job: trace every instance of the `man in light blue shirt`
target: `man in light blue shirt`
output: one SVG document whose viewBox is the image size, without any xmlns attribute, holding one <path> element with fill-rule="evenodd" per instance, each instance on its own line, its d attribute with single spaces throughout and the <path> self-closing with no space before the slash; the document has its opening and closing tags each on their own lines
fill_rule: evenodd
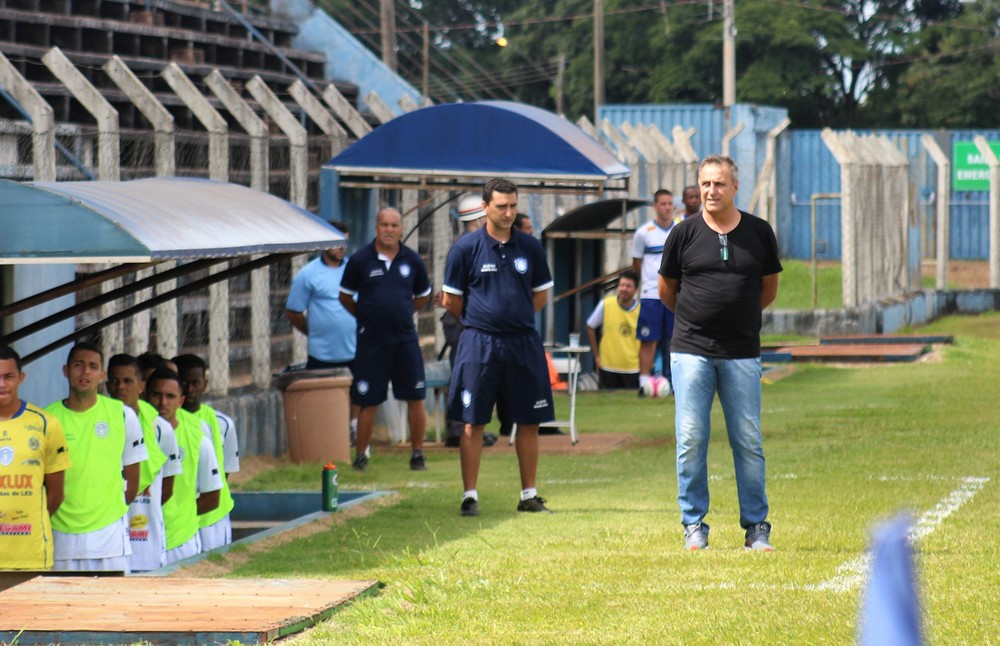
<svg viewBox="0 0 1000 646">
<path fill-rule="evenodd" d="M 326 250 L 300 270 L 292 282 L 286 305 L 286 316 L 294 327 L 308 336 L 307 353 L 307 369 L 315 369 L 345 367 L 351 368 L 356 353 L 356 318 L 341 305 L 339 297 L 341 281 L 348 262 L 345 245 Z M 351 416 L 351 433 L 353 438 L 356 433 L 358 410 L 352 405 Z M 331 224 L 348 236 L 347 224 L 334 220 Z"/>
</svg>

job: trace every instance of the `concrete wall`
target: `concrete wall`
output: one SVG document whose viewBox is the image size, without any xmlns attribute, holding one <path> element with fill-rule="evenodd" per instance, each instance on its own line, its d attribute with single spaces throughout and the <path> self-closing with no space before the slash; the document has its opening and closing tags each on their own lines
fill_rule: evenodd
<svg viewBox="0 0 1000 646">
<path fill-rule="evenodd" d="M 1000 290 L 993 289 L 975 290 L 925 290 L 887 301 L 842 310 L 810 310 L 806 311 L 770 310 L 764 312 L 762 332 L 766 334 L 793 334 L 805 336 L 824 336 L 858 334 L 889 334 L 897 332 L 907 326 L 919 326 L 949 314 L 977 314 L 992 310 L 1000 310 Z"/>
</svg>

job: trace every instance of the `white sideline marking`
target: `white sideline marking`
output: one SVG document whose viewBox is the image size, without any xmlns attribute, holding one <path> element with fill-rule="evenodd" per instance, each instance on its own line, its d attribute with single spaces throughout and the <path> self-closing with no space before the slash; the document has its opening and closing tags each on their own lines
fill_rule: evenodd
<svg viewBox="0 0 1000 646">
<path fill-rule="evenodd" d="M 913 543 L 929 535 L 951 515 L 968 502 L 984 487 L 985 483 L 989 481 L 988 477 L 970 477 L 960 478 L 961 485 L 940 501 L 932 508 L 921 515 L 909 533 L 909 541 Z M 846 562 L 839 567 L 835 576 L 823 582 L 803 586 L 804 589 L 815 591 L 832 591 L 840 593 L 848 592 L 864 583 L 871 566 L 872 556 L 867 550 L 863 555 Z M 884 480 L 892 480 L 897 478 L 880 478 Z"/>
</svg>

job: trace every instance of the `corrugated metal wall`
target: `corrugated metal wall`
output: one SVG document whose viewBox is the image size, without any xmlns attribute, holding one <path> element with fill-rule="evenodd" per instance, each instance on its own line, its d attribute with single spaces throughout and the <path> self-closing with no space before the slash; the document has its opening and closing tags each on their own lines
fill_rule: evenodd
<svg viewBox="0 0 1000 646">
<path fill-rule="evenodd" d="M 836 194 L 840 192 L 840 167 L 820 137 L 820 130 L 792 130 L 779 139 L 777 151 L 777 236 L 783 257 L 807 259 L 812 256 L 811 197 L 818 194 Z M 910 158 L 911 252 L 925 258 L 934 257 L 936 234 L 934 211 L 938 192 L 935 183 L 936 167 L 920 143 L 921 135 L 931 134 L 949 156 L 953 141 L 970 141 L 979 134 L 991 141 L 1000 140 L 1000 130 L 968 131 L 877 130 L 857 133 L 885 135 Z M 599 116 L 616 126 L 626 123 L 654 125 L 669 137 L 673 127 L 696 128 L 692 143 L 699 157 L 718 152 L 725 132 L 725 110 L 712 104 L 669 105 L 603 105 Z M 749 128 L 733 140 L 732 154 L 741 167 L 741 189 L 736 202 L 743 208 L 748 202 L 762 164 L 766 131 L 779 120 L 780 109 L 740 104 L 733 107 L 731 122 L 745 121 Z M 952 259 L 988 259 L 988 192 L 952 192 L 950 246 Z M 836 261 L 841 258 L 840 199 L 817 200 L 816 219 L 817 258 Z M 652 187 L 643 186 L 647 193 Z"/>
</svg>

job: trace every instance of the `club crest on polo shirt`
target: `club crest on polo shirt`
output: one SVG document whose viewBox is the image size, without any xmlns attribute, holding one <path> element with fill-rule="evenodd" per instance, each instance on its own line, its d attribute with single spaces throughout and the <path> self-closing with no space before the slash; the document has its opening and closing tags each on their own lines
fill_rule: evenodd
<svg viewBox="0 0 1000 646">
<path fill-rule="evenodd" d="M 410 264 L 404 263 L 399 266 L 399 274 L 404 278 L 408 278 L 411 273 L 411 269 Z"/>
<path fill-rule="evenodd" d="M 366 394 L 369 390 L 369 383 L 365 380 L 361 380 L 357 382 L 357 389 L 358 393 L 362 395 Z"/>
<path fill-rule="evenodd" d="M 514 268 L 518 273 L 523 274 L 527 271 L 528 267 L 528 262 L 526 258 L 521 257 L 514 259 Z"/>
<path fill-rule="evenodd" d="M 108 423 L 102 421 L 95 424 L 94 429 L 95 434 L 98 438 L 102 439 L 107 438 L 110 432 L 110 428 Z"/>
<path fill-rule="evenodd" d="M 14 458 L 14 451 L 10 446 L 0 447 L 0 465 L 4 466 L 8 466 L 13 462 Z"/>
<path fill-rule="evenodd" d="M 463 390 L 461 394 L 461 398 L 462 402 L 464 408 L 468 408 L 472 402 L 472 393 L 467 390 Z"/>
</svg>

